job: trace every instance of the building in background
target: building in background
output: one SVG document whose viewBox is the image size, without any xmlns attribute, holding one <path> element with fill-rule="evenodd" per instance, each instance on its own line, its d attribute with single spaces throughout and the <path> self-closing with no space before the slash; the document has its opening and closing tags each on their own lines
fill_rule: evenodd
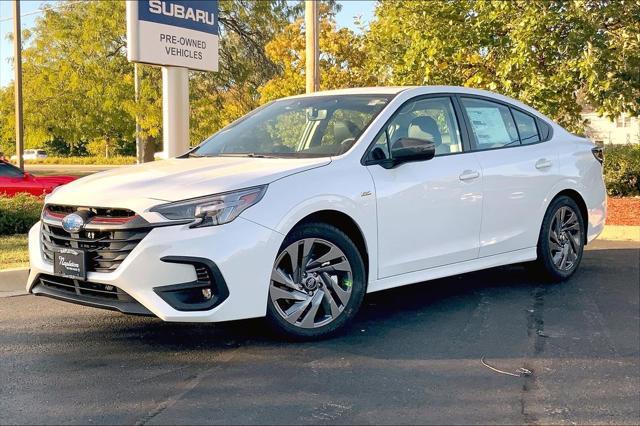
<svg viewBox="0 0 640 426">
<path fill-rule="evenodd" d="M 600 117 L 592 108 L 585 106 L 583 110 L 582 117 L 585 122 L 585 135 L 592 140 L 600 144 L 640 144 L 640 118 L 636 117 L 631 117 L 625 114 L 620 115 L 613 121 L 606 117 Z"/>
</svg>

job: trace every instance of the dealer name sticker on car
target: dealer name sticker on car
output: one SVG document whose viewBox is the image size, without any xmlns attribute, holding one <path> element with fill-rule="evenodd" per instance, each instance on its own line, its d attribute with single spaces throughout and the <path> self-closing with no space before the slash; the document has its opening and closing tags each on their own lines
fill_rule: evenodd
<svg viewBox="0 0 640 426">
<path fill-rule="evenodd" d="M 84 251 L 68 248 L 54 250 L 54 274 L 60 276 L 78 279 L 86 279 L 86 259 Z"/>
</svg>

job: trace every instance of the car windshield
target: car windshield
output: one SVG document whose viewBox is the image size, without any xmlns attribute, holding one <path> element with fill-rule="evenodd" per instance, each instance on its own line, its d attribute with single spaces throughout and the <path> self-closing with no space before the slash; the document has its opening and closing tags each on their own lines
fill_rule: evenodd
<svg viewBox="0 0 640 426">
<path fill-rule="evenodd" d="M 342 154 L 351 148 L 357 139 L 390 99 L 389 95 L 338 95 L 334 96 L 317 96 L 278 100 L 257 109 L 218 132 L 206 140 L 190 153 L 191 156 L 241 156 L 264 157 L 290 157 L 297 158 L 333 156 Z"/>
</svg>

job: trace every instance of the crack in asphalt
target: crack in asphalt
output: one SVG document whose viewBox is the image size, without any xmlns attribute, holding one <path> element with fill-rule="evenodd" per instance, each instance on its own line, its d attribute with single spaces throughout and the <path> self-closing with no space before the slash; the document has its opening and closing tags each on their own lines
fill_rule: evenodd
<svg viewBox="0 0 640 426">
<path fill-rule="evenodd" d="M 533 300 L 530 309 L 527 309 L 527 336 L 532 343 L 534 359 L 544 352 L 546 342 L 543 336 L 544 328 L 544 305 L 547 288 L 546 286 L 538 285 L 533 290 L 531 294 Z M 523 366 L 534 373 L 524 377 L 520 397 L 520 402 L 521 414 L 523 418 L 523 423 L 528 424 L 537 424 L 538 420 L 537 416 L 527 410 L 528 407 L 527 400 L 538 388 L 537 379 L 535 370 L 532 366 L 533 360 L 527 360 Z"/>
<path fill-rule="evenodd" d="M 191 376 L 185 381 L 175 387 L 175 389 L 181 389 L 176 393 L 168 397 L 158 404 L 145 415 L 133 423 L 137 426 L 147 425 L 150 421 L 181 400 L 190 392 L 198 386 L 203 380 L 221 367 L 220 363 L 224 363 L 229 362 L 240 348 L 235 348 L 224 352 L 215 360 L 216 364 L 205 370 L 197 374 Z"/>
</svg>

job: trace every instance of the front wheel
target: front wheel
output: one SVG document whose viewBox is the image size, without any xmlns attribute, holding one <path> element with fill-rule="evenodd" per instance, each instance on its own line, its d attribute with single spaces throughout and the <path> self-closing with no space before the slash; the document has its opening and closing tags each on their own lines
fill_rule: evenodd
<svg viewBox="0 0 640 426">
<path fill-rule="evenodd" d="M 348 323 L 356 314 L 362 302 L 366 288 L 364 263 L 356 246 L 342 231 L 330 225 L 318 223 L 309 223 L 297 227 L 286 238 L 274 263 L 270 280 L 267 317 L 276 328 L 293 337 L 309 339 L 326 337 L 336 332 Z"/>
<path fill-rule="evenodd" d="M 584 219 L 581 214 L 578 206 L 574 200 L 566 196 L 561 196 L 553 201 L 546 212 L 541 228 L 537 250 L 538 258 L 535 265 L 545 278 L 551 281 L 561 281 L 569 278 L 576 270 L 582 258 L 584 246 Z"/>
</svg>

